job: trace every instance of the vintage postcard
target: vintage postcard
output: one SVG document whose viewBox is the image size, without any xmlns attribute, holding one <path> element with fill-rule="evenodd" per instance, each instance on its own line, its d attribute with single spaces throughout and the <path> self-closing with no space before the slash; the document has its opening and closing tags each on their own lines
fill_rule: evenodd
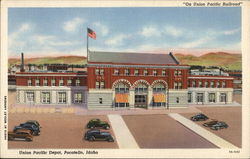
<svg viewBox="0 0 250 159">
<path fill-rule="evenodd" d="M 249 158 L 249 122 L 250 58 L 250 1 L 148 1 L 66 1 L 2 0 L 1 5 L 1 139 L 1 158 Z"/>
</svg>

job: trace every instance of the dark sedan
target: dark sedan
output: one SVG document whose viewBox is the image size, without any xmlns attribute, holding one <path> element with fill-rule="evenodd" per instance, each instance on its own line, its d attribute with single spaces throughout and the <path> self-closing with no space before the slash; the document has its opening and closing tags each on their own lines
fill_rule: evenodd
<svg viewBox="0 0 250 159">
<path fill-rule="evenodd" d="M 13 132 L 15 132 L 20 129 L 25 129 L 30 130 L 32 135 L 40 135 L 40 128 L 33 124 L 25 123 L 23 124 L 18 125 L 20 126 L 15 126 Z"/>
<path fill-rule="evenodd" d="M 102 121 L 99 119 L 93 119 L 89 121 L 87 125 L 87 128 L 92 128 L 90 129 L 96 128 L 100 128 L 109 129 L 110 128 L 110 124 L 109 126 L 108 122 L 104 121 Z"/>
<path fill-rule="evenodd" d="M 114 142 L 114 138 L 112 136 L 109 132 L 103 132 L 99 130 L 95 129 L 92 129 L 92 130 L 87 131 L 84 136 L 84 139 L 90 141 L 95 141 L 99 140 L 111 142 Z"/>
<path fill-rule="evenodd" d="M 190 119 L 193 121 L 204 121 L 208 119 L 209 118 L 205 115 L 201 113 L 199 114 L 198 114 L 194 116 L 193 115 Z"/>
</svg>

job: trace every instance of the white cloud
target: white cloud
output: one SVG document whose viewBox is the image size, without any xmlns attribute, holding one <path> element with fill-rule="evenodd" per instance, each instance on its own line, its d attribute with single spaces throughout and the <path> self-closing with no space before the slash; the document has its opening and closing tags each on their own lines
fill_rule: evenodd
<svg viewBox="0 0 250 159">
<path fill-rule="evenodd" d="M 236 28 L 238 29 L 227 30 L 222 33 L 225 35 L 231 35 L 236 33 L 240 31 L 241 28 Z"/>
<path fill-rule="evenodd" d="M 174 37 L 179 37 L 183 35 L 183 29 L 181 28 L 177 28 L 173 26 L 165 26 L 164 31 L 165 34 L 170 35 Z"/>
<path fill-rule="evenodd" d="M 160 36 L 161 33 L 160 32 L 155 26 L 147 26 L 143 27 L 141 32 L 140 33 L 141 35 L 145 37 Z"/>
<path fill-rule="evenodd" d="M 95 22 L 94 25 L 95 26 L 99 28 L 100 28 L 100 29 L 102 36 L 104 36 L 108 35 L 109 31 L 109 28 L 105 25 L 99 22 Z"/>
<path fill-rule="evenodd" d="M 204 38 L 200 38 L 200 39 L 185 43 L 181 44 L 180 47 L 185 48 L 193 48 L 198 47 L 209 42 L 209 41 L 213 39 L 214 38 L 208 37 L 202 37 Z"/>
<path fill-rule="evenodd" d="M 76 32 L 76 30 L 86 21 L 80 18 L 77 17 L 73 19 L 66 22 L 64 22 L 63 29 L 68 32 Z"/>
<path fill-rule="evenodd" d="M 105 44 L 113 46 L 117 46 L 122 45 L 124 40 L 129 38 L 131 35 L 121 34 L 117 34 L 119 35 L 115 35 L 115 36 L 111 38 L 106 41 L 105 40 Z"/>
</svg>

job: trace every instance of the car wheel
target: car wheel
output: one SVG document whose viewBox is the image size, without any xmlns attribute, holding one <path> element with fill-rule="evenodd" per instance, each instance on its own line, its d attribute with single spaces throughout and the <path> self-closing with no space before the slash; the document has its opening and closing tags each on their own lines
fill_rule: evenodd
<svg viewBox="0 0 250 159">
<path fill-rule="evenodd" d="M 108 142 L 114 142 L 114 140 L 112 138 L 108 138 Z"/>
<path fill-rule="evenodd" d="M 89 138 L 89 141 L 94 141 L 95 139 L 93 136 Z"/>
<path fill-rule="evenodd" d="M 109 126 L 105 126 L 105 129 L 110 129 L 110 127 Z"/>
<path fill-rule="evenodd" d="M 94 126 L 90 126 L 91 129 L 94 129 Z"/>
<path fill-rule="evenodd" d="M 27 138 L 24 140 L 28 141 L 32 141 L 32 138 Z"/>
</svg>

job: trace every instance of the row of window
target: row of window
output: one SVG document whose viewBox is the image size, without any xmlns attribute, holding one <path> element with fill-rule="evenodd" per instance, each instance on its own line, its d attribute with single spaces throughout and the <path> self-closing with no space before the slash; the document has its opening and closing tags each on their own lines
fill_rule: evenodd
<svg viewBox="0 0 250 159">
<path fill-rule="evenodd" d="M 98 75 L 104 75 L 104 69 L 100 69 L 98 68 L 96 69 L 95 70 L 95 74 Z M 182 75 L 182 71 L 180 70 L 176 70 L 175 72 L 174 70 L 174 75 L 176 76 L 180 76 Z M 125 69 L 124 71 L 124 75 L 129 76 L 127 75 L 132 75 L 131 73 L 129 69 Z M 140 75 L 140 73 L 139 70 L 140 69 L 136 69 L 135 68 L 134 73 L 133 75 L 138 76 Z M 152 74 L 153 76 L 157 76 L 160 75 L 158 71 L 157 70 L 153 70 Z M 120 69 L 114 69 L 114 75 L 120 75 Z M 146 76 L 150 75 L 149 74 L 148 70 L 143 70 L 143 74 L 141 74 L 142 75 Z M 166 70 L 162 70 L 161 73 L 162 76 L 166 76 Z"/>
<path fill-rule="evenodd" d="M 128 85 L 127 85 L 123 83 L 120 83 L 116 85 L 115 90 L 116 93 L 127 93 L 129 92 L 129 88 Z M 146 85 L 141 83 L 142 84 L 137 85 L 135 89 L 135 93 L 138 94 L 143 93 L 147 93 L 148 89 Z M 157 83 L 159 84 L 154 85 L 153 90 L 153 92 L 165 92 L 166 90 L 165 86 L 161 83 Z"/>
<path fill-rule="evenodd" d="M 199 81 L 189 81 L 189 87 L 203 87 L 210 88 L 208 87 L 213 88 L 226 88 L 226 82 L 224 81 L 220 82 L 220 81 L 215 82 L 213 81 L 210 82 L 206 81 L 205 82 Z"/>
<path fill-rule="evenodd" d="M 49 92 L 42 92 L 41 95 L 41 103 L 46 104 L 50 104 L 51 102 L 51 93 Z M 67 102 L 67 96 L 66 92 L 58 92 L 57 99 L 57 103 L 60 104 L 66 104 Z M 35 96 L 34 92 L 26 92 L 26 102 L 29 103 L 34 103 L 35 101 Z M 78 92 L 74 94 L 73 102 L 76 103 L 82 103 L 83 101 L 83 96 L 81 92 Z"/>
<path fill-rule="evenodd" d="M 215 103 L 216 101 L 216 94 L 214 93 L 209 93 L 208 96 L 208 102 L 211 103 Z M 196 96 L 196 101 L 194 102 L 202 102 L 203 104 L 204 100 L 204 93 L 197 93 Z M 227 101 L 227 97 L 226 93 L 220 93 L 219 101 L 221 102 L 225 102 Z M 188 93 L 188 102 L 191 103 L 193 102 L 192 95 L 192 93 Z"/>
<path fill-rule="evenodd" d="M 35 82 L 35 86 L 41 86 L 41 83 L 40 79 L 36 79 Z M 47 79 L 43 79 L 43 83 L 42 85 L 44 86 L 48 86 L 48 81 Z M 51 82 L 51 86 L 56 86 L 56 79 L 52 79 Z M 64 86 L 64 79 L 60 79 L 59 82 L 59 86 Z M 28 79 L 27 84 L 28 86 L 32 86 L 33 84 L 31 79 Z M 69 79 L 67 81 L 67 86 L 72 86 L 72 81 L 73 80 Z M 76 79 L 75 84 L 76 86 L 80 86 L 80 80 L 78 79 Z"/>
</svg>

